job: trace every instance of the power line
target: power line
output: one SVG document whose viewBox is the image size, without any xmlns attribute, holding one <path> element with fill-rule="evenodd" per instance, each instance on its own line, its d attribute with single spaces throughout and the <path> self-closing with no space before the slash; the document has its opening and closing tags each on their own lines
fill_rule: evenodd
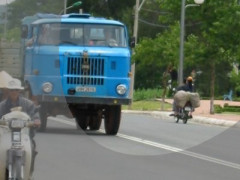
<svg viewBox="0 0 240 180">
<path fill-rule="evenodd" d="M 153 26 L 163 28 L 167 28 L 170 26 L 168 25 L 162 25 L 149 22 L 139 18 L 138 20 L 143 23 Z"/>
<path fill-rule="evenodd" d="M 168 14 L 172 14 L 172 13 L 165 11 L 160 11 L 154 10 L 143 8 L 142 9 L 142 10 L 154 13 L 159 14 L 165 14 L 163 15 Z"/>
</svg>

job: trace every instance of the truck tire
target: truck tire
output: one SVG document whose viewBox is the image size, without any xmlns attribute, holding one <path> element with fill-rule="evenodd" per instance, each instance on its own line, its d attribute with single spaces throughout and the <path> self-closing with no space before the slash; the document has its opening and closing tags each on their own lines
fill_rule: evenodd
<svg viewBox="0 0 240 180">
<path fill-rule="evenodd" d="M 45 104 L 43 103 L 42 103 L 39 109 L 39 114 L 41 122 L 41 125 L 39 129 L 40 132 L 44 132 L 46 130 L 47 124 L 47 108 Z"/>
<path fill-rule="evenodd" d="M 101 125 L 102 120 L 102 116 L 94 115 L 95 116 L 91 116 L 91 118 L 89 122 L 89 126 L 90 130 L 99 130 Z"/>
<path fill-rule="evenodd" d="M 105 130 L 106 134 L 111 135 L 116 135 L 118 131 L 120 125 L 121 117 L 121 105 L 112 105 L 114 106 L 109 106 L 106 108 L 105 117 L 104 115 L 104 120 Z"/>
<path fill-rule="evenodd" d="M 82 113 L 75 116 L 77 117 L 75 117 L 76 121 L 77 129 L 79 129 L 86 130 L 88 126 L 88 116 Z"/>
</svg>

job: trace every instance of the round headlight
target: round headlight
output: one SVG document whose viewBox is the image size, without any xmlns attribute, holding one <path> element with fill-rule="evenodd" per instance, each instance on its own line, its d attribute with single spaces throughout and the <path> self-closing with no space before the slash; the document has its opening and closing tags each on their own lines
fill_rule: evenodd
<svg viewBox="0 0 240 180">
<path fill-rule="evenodd" d="M 122 84 L 118 85 L 116 89 L 118 94 L 120 95 L 124 95 L 126 93 L 127 89 L 126 85 Z"/>
<path fill-rule="evenodd" d="M 53 88 L 53 85 L 49 82 L 47 82 L 43 84 L 42 88 L 45 93 L 49 93 L 52 92 Z"/>
</svg>

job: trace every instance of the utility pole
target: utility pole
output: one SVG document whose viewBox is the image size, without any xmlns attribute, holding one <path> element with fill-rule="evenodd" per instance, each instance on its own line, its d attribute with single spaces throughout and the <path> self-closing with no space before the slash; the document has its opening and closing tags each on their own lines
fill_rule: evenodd
<svg viewBox="0 0 240 180">
<path fill-rule="evenodd" d="M 67 8 L 67 0 L 64 0 L 64 14 L 66 14 Z"/>
<path fill-rule="evenodd" d="M 137 43 L 138 33 L 138 26 L 139 12 L 141 8 L 145 1 L 146 0 L 142 0 L 141 4 L 140 5 L 140 0 L 136 0 L 135 10 L 134 23 L 134 28 L 133 35 L 135 38 L 135 43 Z M 131 73 L 131 79 L 130 92 L 130 96 L 133 100 L 134 83 L 135 75 L 135 64 L 136 63 L 132 64 L 131 69 L 132 70 Z M 131 109 L 132 101 L 131 103 L 128 107 L 128 109 Z"/>
<path fill-rule="evenodd" d="M 138 28 L 138 24 L 139 14 L 138 7 L 139 9 L 139 0 L 136 0 L 135 10 L 134 23 L 134 30 L 133 35 L 135 38 L 135 42 L 137 43 Z"/>
<path fill-rule="evenodd" d="M 8 1 L 6 0 L 5 8 L 5 12 L 4 23 L 4 38 L 6 39 L 7 30 L 8 16 Z"/>
<path fill-rule="evenodd" d="M 142 6 L 146 0 L 142 0 L 142 1 L 140 5 L 140 0 L 136 0 L 135 10 L 134 23 L 134 29 L 133 36 L 134 36 L 136 40 L 135 41 L 137 44 L 138 32 L 138 26 L 139 12 L 140 11 Z"/>
</svg>

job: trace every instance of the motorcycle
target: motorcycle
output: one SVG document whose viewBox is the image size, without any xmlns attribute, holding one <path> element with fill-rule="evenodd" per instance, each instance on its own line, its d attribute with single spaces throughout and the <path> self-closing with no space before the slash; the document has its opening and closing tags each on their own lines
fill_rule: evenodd
<svg viewBox="0 0 240 180">
<path fill-rule="evenodd" d="M 0 180 L 30 180 L 33 178 L 31 177 L 32 147 L 31 140 L 29 135 L 30 131 L 30 127 L 33 127 L 34 125 L 30 118 L 26 113 L 19 111 L 13 111 L 5 115 L 4 115 L 0 121 Z"/>
<path fill-rule="evenodd" d="M 192 117 L 193 108 L 191 102 L 189 101 L 187 101 L 184 107 L 179 108 L 178 113 L 175 117 L 176 119 L 176 123 L 178 123 L 180 119 L 182 120 L 184 124 L 186 124 L 189 118 L 190 120 Z"/>
</svg>

